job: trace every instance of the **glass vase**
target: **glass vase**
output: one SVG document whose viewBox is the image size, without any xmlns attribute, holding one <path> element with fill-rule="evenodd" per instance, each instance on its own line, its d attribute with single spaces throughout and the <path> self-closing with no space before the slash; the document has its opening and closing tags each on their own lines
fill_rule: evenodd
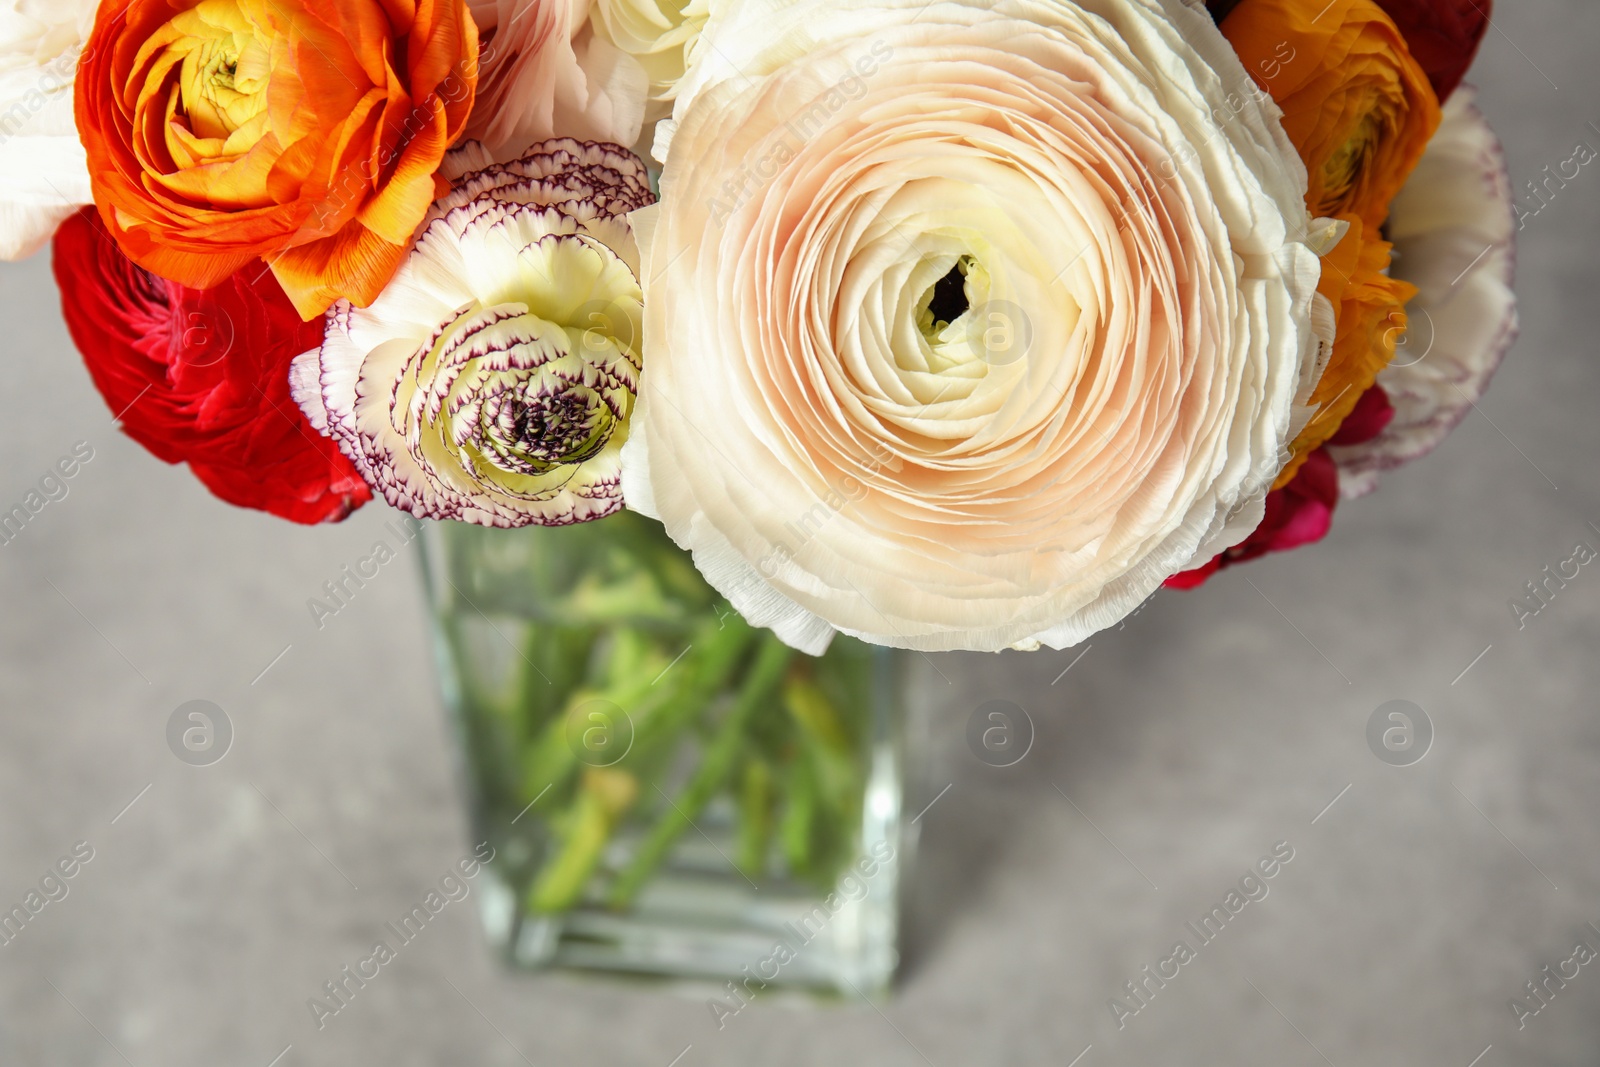
<svg viewBox="0 0 1600 1067">
<path fill-rule="evenodd" d="M 425 524 L 423 559 L 443 694 L 456 728 L 473 833 L 496 850 L 479 881 L 481 913 L 489 939 L 513 964 L 708 980 L 724 990 L 730 1010 L 773 985 L 868 997 L 887 989 L 897 964 L 902 888 L 913 842 L 902 812 L 904 654 L 839 636 L 820 658 L 794 652 L 766 631 L 751 629 L 706 583 L 657 522 L 626 512 L 583 525 L 500 530 L 447 521 Z"/>
</svg>

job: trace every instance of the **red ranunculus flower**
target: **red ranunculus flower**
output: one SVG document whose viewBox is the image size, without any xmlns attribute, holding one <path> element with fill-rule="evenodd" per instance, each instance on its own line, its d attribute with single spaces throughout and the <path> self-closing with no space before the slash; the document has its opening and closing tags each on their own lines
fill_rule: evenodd
<svg viewBox="0 0 1600 1067">
<path fill-rule="evenodd" d="M 1395 410 L 1382 386 L 1375 383 L 1359 396 L 1355 406 L 1342 422 L 1339 429 L 1328 439 L 1327 444 L 1339 446 L 1360 444 L 1377 437 L 1393 419 Z"/>
<path fill-rule="evenodd" d="M 1260 557 L 1270 552 L 1285 551 L 1319 540 L 1327 534 L 1340 493 L 1336 464 L 1324 446 L 1311 452 L 1293 479 L 1267 496 L 1263 521 L 1244 542 L 1224 551 L 1200 567 L 1175 574 L 1164 583 L 1167 587 L 1187 589 L 1199 586 L 1220 568 Z M 1364 392 L 1329 443 L 1340 445 L 1360 443 L 1379 434 L 1395 413 L 1382 387 L 1375 384 Z"/>
<path fill-rule="evenodd" d="M 220 499 L 303 523 L 341 520 L 371 497 L 367 486 L 333 442 L 314 431 L 288 393 L 290 360 L 321 342 L 322 321 L 303 322 L 271 273 L 255 263 L 204 292 L 161 279 L 128 260 L 89 207 L 63 223 L 54 240 L 54 268 L 67 325 L 98 389 L 128 435 L 167 463 L 187 462 L 195 475 Z"/>
<path fill-rule="evenodd" d="M 1410 52 L 1426 73 L 1440 102 L 1446 100 L 1469 68 L 1489 25 L 1493 0 L 1377 0 L 1378 4 L 1393 20 L 1405 38 Z"/>
</svg>

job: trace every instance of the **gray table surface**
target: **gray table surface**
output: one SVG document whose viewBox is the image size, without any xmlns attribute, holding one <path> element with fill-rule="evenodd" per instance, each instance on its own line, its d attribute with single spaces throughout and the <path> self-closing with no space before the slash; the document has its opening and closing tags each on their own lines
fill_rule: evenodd
<svg viewBox="0 0 1600 1067">
<path fill-rule="evenodd" d="M 1600 1060 L 1600 966 L 1586 966 L 1521 1030 L 1508 1002 L 1600 925 L 1600 576 L 1587 569 L 1519 632 L 1507 601 L 1600 523 L 1600 370 L 1592 328 L 1600 285 L 1600 174 L 1590 167 L 1524 232 L 1519 267 L 1523 337 L 1484 402 L 1439 452 L 1343 510 L 1324 545 L 1227 574 L 1195 594 L 1165 593 L 1121 630 L 1099 635 L 1069 673 L 1073 653 L 938 656 L 932 690 L 933 749 L 911 811 L 951 785 L 927 813 L 904 983 L 882 1009 L 759 1003 L 718 1031 L 703 1001 L 633 986 L 504 973 L 487 952 L 469 907 L 452 907 L 319 1033 L 305 1002 L 469 848 L 412 559 L 392 563 L 319 632 L 304 602 L 380 537 L 391 512 L 374 505 L 340 527 L 306 530 L 214 502 L 188 473 L 156 462 L 117 432 L 65 337 L 45 256 L 0 268 L 7 351 L 0 499 L 7 507 L 80 439 L 95 458 L 0 557 L 0 902 L 9 908 L 80 840 L 95 856 L 0 955 L 0 1065 L 252 1066 L 577 1064 L 1220 1064 L 1591 1065 Z M 1581 0 L 1504 5 L 1474 75 L 1521 182 L 1600 138 L 1600 7 Z M 1270 888 L 1120 1029 L 1107 1005 L 1280 840 L 1296 851 Z M 991 698 L 1029 709 L 1039 738 L 1024 762 L 1003 771 L 978 764 L 962 740 L 971 709 Z M 164 741 L 168 714 L 194 697 L 217 701 L 237 726 L 233 751 L 210 768 L 180 764 Z M 1407 769 L 1376 760 L 1363 735 L 1372 710 L 1397 697 L 1423 706 L 1437 730 L 1429 756 Z"/>
</svg>

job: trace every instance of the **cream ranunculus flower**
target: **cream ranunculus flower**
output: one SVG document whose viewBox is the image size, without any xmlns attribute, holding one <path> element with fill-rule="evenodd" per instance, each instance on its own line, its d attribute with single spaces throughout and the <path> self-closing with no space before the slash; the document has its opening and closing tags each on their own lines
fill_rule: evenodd
<svg viewBox="0 0 1600 1067">
<path fill-rule="evenodd" d="M 481 50 L 477 94 L 466 136 L 482 141 L 496 160 L 516 159 L 534 144 L 556 136 L 631 145 L 639 138 L 649 90 L 648 75 L 639 61 L 595 31 L 590 19 L 591 0 L 469 0 L 468 6 L 480 32 Z"/>
<path fill-rule="evenodd" d="M 658 518 L 746 619 L 811 652 L 838 630 L 881 644 L 924 649 L 1067 646 L 1122 618 L 1172 574 L 1243 539 L 1258 523 L 1285 444 L 1304 421 L 1332 317 L 1313 300 L 1320 264 L 1307 244 L 1306 175 L 1276 117 L 1202 8 L 1179 0 L 798 0 L 750 0 L 714 14 L 660 143 L 667 151 L 661 204 L 636 217 L 645 251 L 647 368 L 623 467 L 627 503 Z"/>
<path fill-rule="evenodd" d="M 1393 202 L 1388 227 L 1394 246 L 1393 275 L 1418 287 L 1407 307 L 1407 333 L 1392 362 L 1376 377 L 1395 409 L 1392 420 L 1378 436 L 1360 445 L 1330 448 L 1339 469 L 1341 492 L 1348 497 L 1362 495 L 1374 487 L 1381 472 L 1428 454 L 1479 400 L 1517 332 L 1516 298 L 1512 290 L 1516 229 L 1514 195 L 1500 142 L 1475 104 L 1475 89 L 1462 84 L 1444 105 L 1442 123 L 1411 176 Z"/>
<path fill-rule="evenodd" d="M 336 441 L 365 477 L 391 504 L 420 517 L 450 518 L 496 526 L 559 525 L 591 520 L 620 509 L 619 456 L 638 384 L 641 301 L 637 248 L 625 213 L 652 201 L 643 163 L 621 147 L 562 139 L 543 143 L 521 161 L 466 172 L 432 210 L 415 247 L 380 297 L 364 310 L 342 301 L 330 312 L 323 347 L 295 359 L 291 391 L 313 425 Z M 450 161 L 449 172 L 486 160 L 482 148 L 474 144 Z"/>
<path fill-rule="evenodd" d="M 0 0 L 0 259 L 16 259 L 32 254 L 46 243 L 64 218 L 92 200 L 85 152 L 78 139 L 73 114 L 73 83 L 79 55 L 92 27 L 96 4 L 93 0 Z"/>
</svg>

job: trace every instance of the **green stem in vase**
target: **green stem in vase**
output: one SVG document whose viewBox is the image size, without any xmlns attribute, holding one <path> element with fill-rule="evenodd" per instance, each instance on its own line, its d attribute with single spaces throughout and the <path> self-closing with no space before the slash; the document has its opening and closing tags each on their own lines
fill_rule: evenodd
<svg viewBox="0 0 1600 1067">
<path fill-rule="evenodd" d="M 774 778 L 771 764 L 759 754 L 752 754 L 744 762 L 739 792 L 739 818 L 737 863 L 743 873 L 752 880 L 765 875 L 773 828 L 772 810 L 775 797 Z"/>
<path fill-rule="evenodd" d="M 522 792 L 531 800 L 550 788 L 559 794 L 579 768 L 579 752 L 573 737 L 583 738 L 592 721 L 590 712 L 610 717 L 609 707 L 621 708 L 633 718 L 646 718 L 667 696 L 666 692 L 651 693 L 650 681 L 668 661 L 656 653 L 637 631 L 620 627 L 613 635 L 611 655 L 599 688 L 580 686 L 570 692 L 560 712 L 545 724 L 526 758 Z M 606 736 L 610 740 L 619 724 L 606 721 Z M 524 695 L 530 706 L 534 706 L 535 693 Z"/>
<path fill-rule="evenodd" d="M 860 820 L 860 797 L 864 788 L 864 770 L 857 752 L 858 743 L 833 701 L 813 678 L 797 674 L 784 684 L 783 703 L 794 726 L 794 750 L 791 762 L 782 835 L 791 872 L 824 887 L 832 884 L 849 855 L 851 830 Z"/>
<path fill-rule="evenodd" d="M 726 716 L 706 750 L 697 769 L 646 838 L 628 867 L 620 874 L 608 897 L 613 907 L 626 908 L 680 836 L 692 826 L 695 818 L 730 778 L 745 739 L 746 724 L 777 687 L 794 653 L 778 639 L 768 636 L 762 640 L 754 662 Z"/>
<path fill-rule="evenodd" d="M 605 768 L 587 768 L 582 786 L 573 804 L 562 816 L 558 828 L 562 841 L 561 850 L 541 871 L 528 893 L 528 906 L 535 912 L 551 913 L 564 911 L 576 904 L 600 860 L 606 843 L 620 820 L 632 806 L 638 794 L 638 780 L 626 772 Z"/>
<path fill-rule="evenodd" d="M 810 762 L 802 752 L 790 761 L 785 779 L 785 794 L 786 802 L 781 821 L 780 834 L 786 861 L 791 872 L 797 877 L 808 878 L 812 876 L 812 860 L 816 850 L 813 831 L 818 812 L 818 800 Z"/>
<path fill-rule="evenodd" d="M 724 689 L 743 654 L 756 637 L 756 632 L 739 618 L 719 622 L 715 629 L 707 623 L 691 644 L 684 662 L 669 670 L 684 672 L 688 680 L 674 686 L 671 673 L 650 683 L 652 689 L 660 682 L 660 701 L 649 713 L 637 717 L 635 747 L 643 755 L 654 754 L 661 745 L 676 740 Z"/>
<path fill-rule="evenodd" d="M 553 790 L 551 807 L 559 805 L 568 785 L 581 769 L 579 749 L 572 739 L 584 737 L 586 708 L 599 702 L 625 709 L 636 731 L 624 767 L 637 768 L 651 761 L 668 742 L 674 742 L 725 688 L 756 633 L 740 620 L 708 621 L 697 629 L 681 661 L 673 666 L 670 640 L 663 648 L 650 648 L 639 630 L 617 630 L 613 635 L 611 653 L 598 673 L 601 688 L 586 686 L 571 691 L 560 713 L 548 722 L 531 748 L 525 764 L 524 794 L 531 799 Z M 587 879 L 591 877 L 627 806 L 605 808 L 587 788 L 577 791 L 549 821 L 558 831 L 559 846 L 540 870 L 527 894 L 530 908 L 544 913 L 564 910 L 577 902 Z M 585 787 L 593 780 L 593 769 L 585 772 Z"/>
</svg>

